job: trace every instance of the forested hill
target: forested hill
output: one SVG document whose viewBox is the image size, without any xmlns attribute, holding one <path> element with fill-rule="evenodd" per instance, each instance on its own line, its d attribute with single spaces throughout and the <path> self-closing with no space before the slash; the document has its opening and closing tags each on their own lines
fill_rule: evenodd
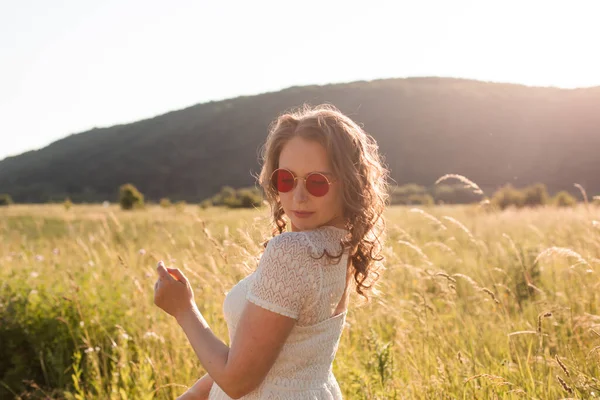
<svg viewBox="0 0 600 400">
<path fill-rule="evenodd" d="M 270 121 L 283 111 L 306 102 L 311 104 L 332 103 L 349 115 L 376 138 L 391 170 L 392 177 L 398 184 L 411 183 L 429 186 L 446 173 L 462 174 L 479 184 L 487 194 L 507 182 L 519 187 L 538 182 L 546 183 L 550 192 L 573 189 L 573 183 L 580 183 L 592 194 L 600 194 L 600 87 L 570 90 L 533 87 L 444 78 L 408 78 L 319 86 L 294 87 L 277 92 L 201 104 L 138 122 L 93 130 L 69 136 L 44 148 L 0 161 L 0 193 L 9 193 L 16 202 L 34 202 L 63 199 L 68 196 L 75 201 L 116 201 L 118 188 L 123 183 L 133 183 L 151 200 L 168 197 L 174 200 L 197 201 L 213 195 L 223 186 L 244 187 L 255 184 L 251 174 L 259 172 L 258 151 L 264 141 Z"/>
</svg>

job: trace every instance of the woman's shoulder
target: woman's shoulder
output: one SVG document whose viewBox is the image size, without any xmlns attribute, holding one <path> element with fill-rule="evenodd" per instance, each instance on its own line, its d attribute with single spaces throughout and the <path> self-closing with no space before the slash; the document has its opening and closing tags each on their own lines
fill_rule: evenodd
<svg viewBox="0 0 600 400">
<path fill-rule="evenodd" d="M 275 236 L 268 241 L 264 254 L 270 257 L 275 257 L 279 259 L 289 259 L 293 258 L 295 259 L 310 255 L 310 241 L 305 232 L 284 232 Z"/>
</svg>

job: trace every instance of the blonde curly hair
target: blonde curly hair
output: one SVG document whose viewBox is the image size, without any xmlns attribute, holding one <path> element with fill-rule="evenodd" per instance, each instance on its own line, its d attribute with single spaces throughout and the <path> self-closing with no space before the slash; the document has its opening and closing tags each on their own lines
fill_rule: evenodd
<svg viewBox="0 0 600 400">
<path fill-rule="evenodd" d="M 380 276 L 382 256 L 380 255 L 385 228 L 383 214 L 388 198 L 388 172 L 382 163 L 375 140 L 350 118 L 331 105 L 323 104 L 315 107 L 305 105 L 294 111 L 281 115 L 271 124 L 267 138 L 261 152 L 263 164 L 258 179 L 271 209 L 274 227 L 273 236 L 283 233 L 287 222 L 283 219 L 284 211 L 277 192 L 271 185 L 270 178 L 274 170 L 278 168 L 280 154 L 285 144 L 293 137 L 297 136 L 320 143 L 326 150 L 329 157 L 333 173 L 344 182 L 342 194 L 346 229 L 351 233 L 342 242 L 343 248 L 350 249 L 348 263 L 353 269 L 357 293 L 369 301 L 366 292 L 371 289 Z"/>
</svg>

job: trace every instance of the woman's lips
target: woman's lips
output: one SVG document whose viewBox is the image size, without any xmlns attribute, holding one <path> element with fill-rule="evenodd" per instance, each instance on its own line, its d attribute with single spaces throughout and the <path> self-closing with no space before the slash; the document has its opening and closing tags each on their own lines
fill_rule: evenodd
<svg viewBox="0 0 600 400">
<path fill-rule="evenodd" d="M 294 215 L 299 218 L 307 218 L 311 216 L 315 212 L 309 212 L 293 211 Z"/>
</svg>

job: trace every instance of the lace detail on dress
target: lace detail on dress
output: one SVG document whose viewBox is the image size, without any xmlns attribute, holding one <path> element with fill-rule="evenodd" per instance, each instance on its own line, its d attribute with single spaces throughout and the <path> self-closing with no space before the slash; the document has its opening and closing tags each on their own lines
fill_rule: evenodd
<svg viewBox="0 0 600 400">
<path fill-rule="evenodd" d="M 338 259 L 329 260 L 324 251 L 333 256 L 339 255 L 342 249 L 340 241 L 348 231 L 329 226 L 310 231 L 282 233 L 269 241 L 256 270 L 246 296 L 247 300 L 266 309 L 298 320 L 298 326 L 312 325 L 331 317 L 345 289 L 345 278 L 347 259 L 347 251 Z"/>
<path fill-rule="evenodd" d="M 317 281 L 319 277 L 313 273 L 309 260 L 307 239 L 302 232 L 286 232 L 270 240 L 261 258 L 252 283 L 249 287 L 247 295 L 248 300 L 262 307 L 277 313 L 293 318 L 297 320 L 304 305 L 314 303 L 314 295 L 318 292 Z"/>
</svg>

